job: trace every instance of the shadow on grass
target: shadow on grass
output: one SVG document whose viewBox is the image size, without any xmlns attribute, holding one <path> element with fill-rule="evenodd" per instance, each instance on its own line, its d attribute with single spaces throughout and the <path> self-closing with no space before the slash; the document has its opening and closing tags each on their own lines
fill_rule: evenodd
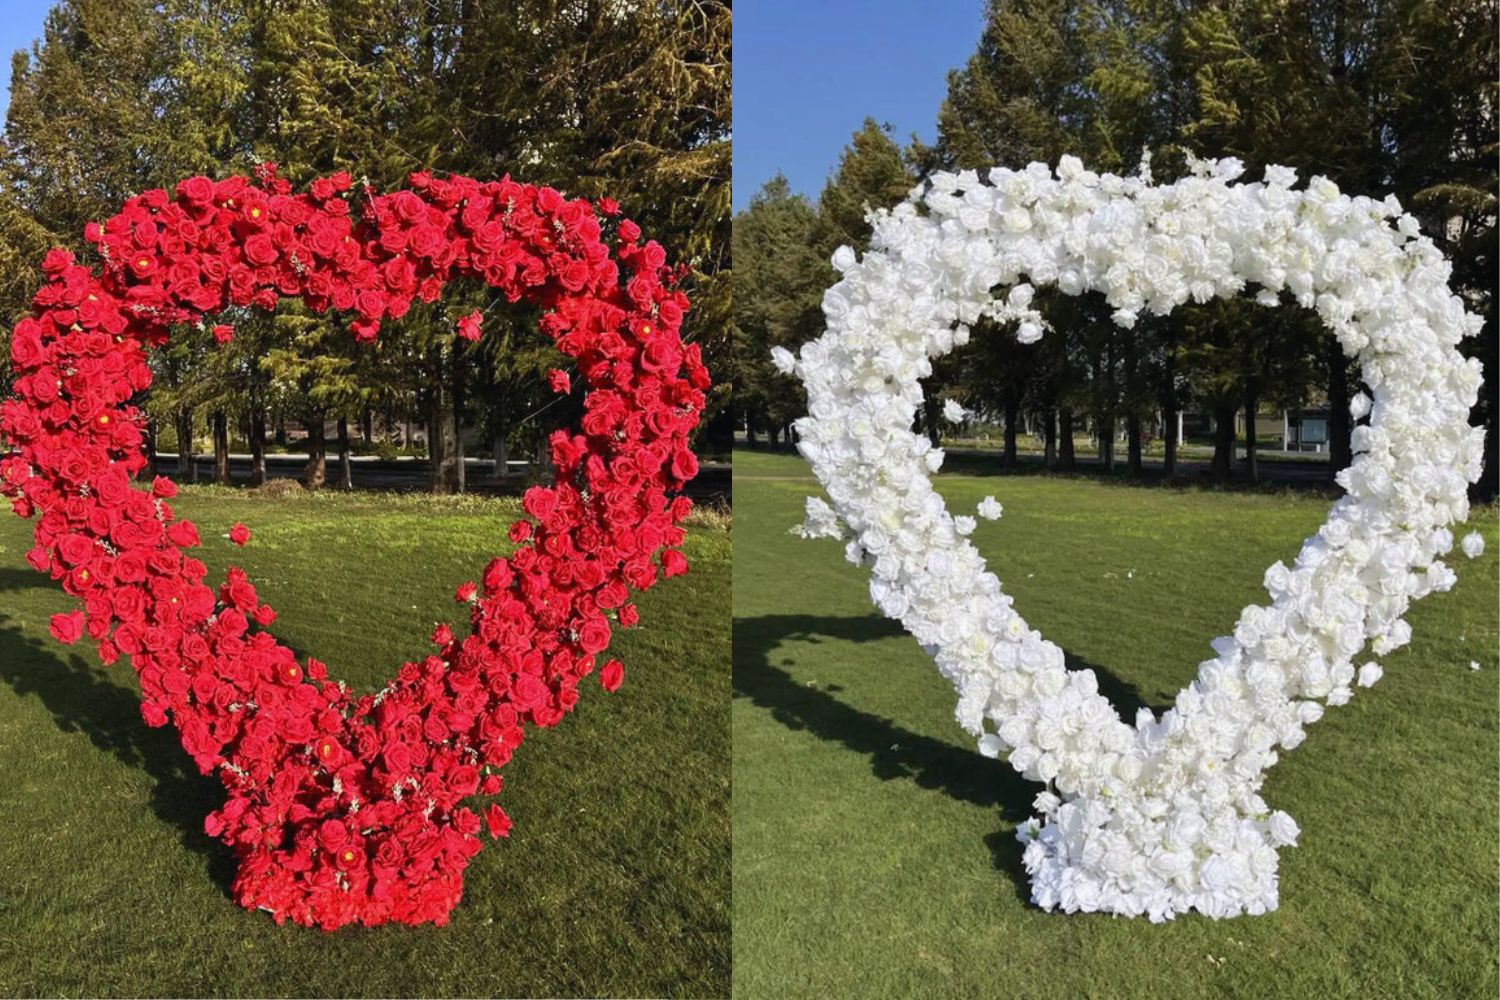
<svg viewBox="0 0 1500 1000">
<path fill-rule="evenodd" d="M 1014 826 L 1032 816 L 1031 803 L 1041 786 L 1022 777 L 1003 762 L 990 761 L 965 744 L 967 738 L 954 726 L 955 744 L 913 732 L 896 721 L 851 707 L 836 697 L 841 686 L 816 687 L 797 681 L 785 667 L 794 661 L 784 658 L 779 666 L 772 662 L 773 653 L 786 642 L 819 643 L 826 641 L 869 642 L 906 635 L 898 621 L 878 616 L 847 618 L 804 615 L 771 615 L 733 620 L 733 694 L 767 710 L 779 724 L 839 744 L 869 757 L 872 772 L 879 780 L 909 780 L 921 788 L 986 808 L 997 808 L 1001 817 Z M 1166 706 L 1149 704 L 1134 686 L 1094 664 L 1067 653 L 1069 670 L 1093 669 L 1101 690 L 1125 720 L 1133 720 L 1139 707 L 1147 707 L 1159 716 Z M 1029 901 L 1029 888 L 1020 858 L 1020 848 L 1009 828 L 985 837 L 997 869 L 1013 877 L 1021 900 Z M 879 676 L 872 674 L 870 684 L 880 683 Z"/>
<path fill-rule="evenodd" d="M 204 833 L 203 824 L 208 812 L 222 804 L 223 792 L 218 780 L 200 775 L 178 741 L 176 727 L 150 728 L 141 720 L 137 691 L 118 685 L 109 672 L 129 672 L 124 663 L 108 669 L 88 663 L 78 654 L 64 653 L 57 644 L 29 636 L 0 613 L 0 678 L 20 696 L 35 696 L 51 714 L 60 732 L 84 736 L 97 748 L 110 753 L 127 766 L 145 771 L 154 781 L 149 804 L 156 815 L 177 829 L 183 846 L 204 856 L 211 879 L 228 898 L 236 864 L 228 849 Z M 16 570 L 0 570 L 0 593 L 31 586 L 48 586 L 44 577 Z"/>
</svg>

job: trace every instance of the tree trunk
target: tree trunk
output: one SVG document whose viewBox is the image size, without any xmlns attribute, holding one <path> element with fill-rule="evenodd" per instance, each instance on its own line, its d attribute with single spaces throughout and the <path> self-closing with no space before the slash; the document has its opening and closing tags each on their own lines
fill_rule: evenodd
<svg viewBox="0 0 1500 1000">
<path fill-rule="evenodd" d="M 373 444 L 373 421 L 374 417 L 373 408 L 369 406 L 365 406 L 362 411 L 360 422 L 360 431 L 363 444 L 369 446 Z"/>
<path fill-rule="evenodd" d="M 1058 470 L 1072 471 L 1076 465 L 1074 446 L 1074 416 L 1071 410 L 1067 408 L 1061 408 L 1058 414 Z"/>
<path fill-rule="evenodd" d="M 450 395 L 451 388 L 447 380 L 442 377 L 442 360 L 435 350 L 430 360 L 432 380 L 428 398 L 427 431 L 431 492 L 435 494 L 452 494 L 458 492 L 459 484 L 456 461 L 458 454 L 456 443 L 455 412 Z"/>
<path fill-rule="evenodd" d="M 308 490 L 319 490 L 326 483 L 326 438 L 323 412 L 315 412 L 307 421 L 309 457 L 304 470 L 303 483 Z"/>
<path fill-rule="evenodd" d="M 251 459 L 250 485 L 255 486 L 263 485 L 266 479 L 265 441 L 266 427 L 266 416 L 261 406 L 257 403 L 252 405 L 250 420 L 249 443 Z"/>
<path fill-rule="evenodd" d="M 1050 470 L 1056 468 L 1057 460 L 1057 437 L 1056 410 L 1048 409 L 1045 413 L 1043 420 L 1044 452 L 1044 467 Z"/>
<path fill-rule="evenodd" d="M 1164 371 L 1163 393 L 1161 401 L 1164 451 L 1163 466 L 1164 478 L 1171 479 L 1176 476 L 1179 444 L 1177 426 L 1179 410 L 1175 377 L 1175 341 L 1169 322 L 1163 343 Z"/>
<path fill-rule="evenodd" d="M 463 435 L 463 417 L 465 402 L 464 367 L 456 352 L 453 361 L 453 377 L 451 401 L 452 405 L 454 492 L 464 494 L 466 487 L 466 468 Z M 545 438 L 541 448 L 541 453 L 546 454 Z"/>
<path fill-rule="evenodd" d="M 1497 419 L 1500 415 L 1500 385 L 1497 385 L 1494 353 L 1483 352 L 1483 387 L 1475 408 L 1478 412 L 1471 411 L 1471 420 L 1484 413 L 1485 440 L 1484 451 L 1485 459 L 1480 479 L 1471 489 L 1475 500 L 1482 503 L 1492 503 L 1500 489 L 1500 453 L 1497 449 Z M 1480 335 L 1488 338 L 1492 345 L 1495 341 L 1494 322 L 1490 321 Z"/>
<path fill-rule="evenodd" d="M 1245 386 L 1246 399 L 1244 406 L 1246 425 L 1245 433 L 1246 469 L 1249 480 L 1253 483 L 1259 482 L 1256 431 L 1256 413 L 1258 409 L 1258 401 L 1255 385 L 1251 382 Z"/>
<path fill-rule="evenodd" d="M 227 416 L 223 411 L 215 411 L 211 416 L 215 471 L 215 483 L 219 485 L 231 485 L 229 450 L 229 438 Z"/>
<path fill-rule="evenodd" d="M 192 440 L 193 426 L 192 414 L 190 410 L 179 410 L 175 415 L 175 425 L 178 455 L 177 462 L 177 472 L 180 477 L 188 477 L 192 471 L 192 458 L 193 444 Z"/>
<path fill-rule="evenodd" d="M 451 494 L 458 491 L 456 433 L 453 423 L 454 414 L 445 390 L 435 388 L 432 392 L 433 401 L 430 407 L 428 427 L 428 446 L 431 468 L 431 486 L 433 494 Z"/>
<path fill-rule="evenodd" d="M 1175 400 L 1170 400 L 1164 405 L 1162 413 L 1163 427 L 1162 431 L 1164 448 L 1163 469 L 1164 476 L 1169 479 L 1174 478 L 1177 473 L 1177 464 L 1179 443 L 1177 439 L 1177 411 L 1175 405 Z"/>
<path fill-rule="evenodd" d="M 1106 415 L 1102 415 L 1097 418 L 1098 447 L 1097 451 L 1100 464 L 1104 472 L 1112 473 L 1114 469 L 1114 440 L 1116 424 L 1115 417 L 1113 413 Z"/>
<path fill-rule="evenodd" d="M 340 416 L 337 422 L 337 433 L 340 485 L 343 490 L 353 491 L 352 477 L 351 444 L 348 417 Z"/>
<path fill-rule="evenodd" d="M 773 423 L 767 430 L 767 434 L 769 439 L 770 450 L 774 452 L 778 449 L 779 443 L 779 427 Z"/>
<path fill-rule="evenodd" d="M 1005 403 L 1003 437 L 1003 463 L 1006 468 L 1015 468 L 1017 464 L 1017 425 L 1019 421 L 1019 403 L 1013 398 L 1008 398 Z"/>
<path fill-rule="evenodd" d="M 920 417 L 927 437 L 933 448 L 939 447 L 941 437 L 941 404 L 935 388 L 931 386 L 923 385 L 923 404 Z"/>
<path fill-rule="evenodd" d="M 285 448 L 287 444 L 287 432 L 285 418 L 283 415 L 278 415 L 275 425 L 273 440 L 275 445 L 281 448 Z"/>
<path fill-rule="evenodd" d="M 495 471 L 494 478 L 498 481 L 504 479 L 508 473 L 508 459 L 506 433 L 506 429 L 503 422 L 496 434 L 493 449 L 495 465 Z"/>
<path fill-rule="evenodd" d="M 1128 473 L 1133 477 L 1139 478 L 1142 473 L 1142 422 L 1138 413 L 1132 411 L 1127 417 L 1128 461 Z"/>
<path fill-rule="evenodd" d="M 143 449 L 146 460 L 144 474 L 147 479 L 154 479 L 158 474 L 157 443 L 157 422 L 155 416 L 148 416 L 145 422 L 143 440 Z"/>
<path fill-rule="evenodd" d="M 747 443 L 750 448 L 755 448 L 757 445 L 757 434 L 753 417 L 746 420 L 746 437 Z"/>
<path fill-rule="evenodd" d="M 1349 411 L 1350 393 L 1348 360 L 1338 343 L 1330 338 L 1328 350 L 1329 377 L 1328 396 L 1329 407 L 1328 432 L 1331 471 L 1336 473 L 1349 466 L 1352 459 L 1350 440 L 1351 420 Z"/>
<path fill-rule="evenodd" d="M 1214 438 L 1215 448 L 1211 466 L 1211 477 L 1216 484 L 1225 484 L 1229 482 L 1232 471 L 1235 436 L 1234 424 L 1236 407 L 1231 403 L 1218 405 L 1214 408 L 1215 430 Z"/>
</svg>

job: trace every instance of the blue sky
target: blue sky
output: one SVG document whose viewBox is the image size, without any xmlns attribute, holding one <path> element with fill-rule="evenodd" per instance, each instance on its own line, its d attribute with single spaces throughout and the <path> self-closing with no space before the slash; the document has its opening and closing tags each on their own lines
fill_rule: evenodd
<svg viewBox="0 0 1500 1000">
<path fill-rule="evenodd" d="M 46 14 L 53 5 L 53 0 L 4 0 L 3 14 L 0 18 L 0 121 L 3 121 L 4 110 L 8 107 L 12 53 L 18 49 L 29 49 L 33 41 L 41 37 Z"/>
<path fill-rule="evenodd" d="M 733 205 L 738 211 L 778 169 L 788 177 L 793 189 L 815 197 L 837 162 L 839 152 L 866 115 L 893 126 L 897 140 L 904 143 L 913 132 L 929 142 L 934 136 L 936 114 L 946 89 L 946 72 L 962 64 L 975 48 L 981 28 L 983 0 L 940 0 L 926 4 L 907 0 L 755 0 L 742 6 L 735 19 L 734 114 L 735 149 Z M 39 36 L 52 0 L 3 0 L 0 40 L 0 121 L 9 98 L 10 54 L 18 48 L 28 48 Z"/>
<path fill-rule="evenodd" d="M 840 151 L 866 116 L 893 125 L 895 138 L 903 144 L 913 132 L 928 142 L 934 138 L 936 115 L 946 91 L 946 72 L 961 65 L 975 51 L 982 26 L 983 0 L 939 0 L 922 4 L 913 0 L 757 0 L 742 5 L 735 18 L 733 207 L 738 211 L 780 169 L 794 190 L 815 197 L 836 165 Z"/>
</svg>

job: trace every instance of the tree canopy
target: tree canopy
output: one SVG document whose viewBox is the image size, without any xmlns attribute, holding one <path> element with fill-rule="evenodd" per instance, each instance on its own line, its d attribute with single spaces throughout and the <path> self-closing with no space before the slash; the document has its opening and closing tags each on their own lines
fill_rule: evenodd
<svg viewBox="0 0 1500 1000">
<path fill-rule="evenodd" d="M 1188 158 L 1240 157 L 1253 180 L 1270 163 L 1331 178 L 1350 194 L 1395 195 L 1453 262 L 1455 289 L 1487 324 L 1468 348 L 1485 362 L 1485 384 L 1475 418 L 1489 427 L 1491 455 L 1495 452 L 1496 363 L 1497 67 L 1493 3 L 1486 0 L 1236 0 L 1232 3 L 1159 4 L 1150 0 L 989 0 L 975 53 L 950 73 L 932 144 L 912 140 L 898 156 L 879 148 L 868 121 L 855 136 L 850 150 L 865 150 L 867 179 L 894 161 L 920 176 L 939 170 L 1014 168 L 1076 154 L 1092 169 L 1132 174 L 1146 162 L 1158 182 L 1181 177 Z M 1089 424 L 1107 462 L 1121 420 L 1135 469 L 1146 424 L 1156 419 L 1166 437 L 1168 473 L 1174 470 L 1176 414 L 1187 406 L 1231 428 L 1216 439 L 1215 472 L 1227 478 L 1234 459 L 1234 414 L 1268 405 L 1328 404 L 1333 462 L 1348 463 L 1349 401 L 1359 380 L 1310 312 L 1288 304 L 1270 312 L 1246 299 L 1189 305 L 1166 317 L 1146 317 L 1130 332 L 1113 327 L 1101 302 L 1052 294 L 1041 298 L 1053 332 L 1039 344 L 1023 348 L 991 328 L 938 367 L 928 399 L 952 395 L 1007 424 L 1008 455 L 1018 419 L 1042 427 L 1051 460 L 1066 466 L 1070 439 L 1051 452 L 1052 436 L 1078 419 Z M 868 180 L 852 196 L 842 167 L 818 200 L 816 229 L 860 248 L 862 208 L 892 204 L 905 192 Z M 787 196 L 773 183 L 736 222 Z M 1496 469 L 1490 462 L 1480 492 L 1494 496 Z M 736 301 L 736 315 L 758 315 L 758 303 Z M 793 341 L 818 335 L 817 321 L 799 327 Z M 1253 431 L 1246 439 L 1253 473 Z"/>
<path fill-rule="evenodd" d="M 730 7 L 714 0 L 665 0 L 651 5 L 553 0 L 484 4 L 470 0 L 60 0 L 47 15 L 43 35 L 30 51 L 17 52 L 0 162 L 0 307 L 11 322 L 27 310 L 41 250 L 58 244 L 83 253 L 83 225 L 113 214 L 125 196 L 197 173 L 223 177 L 270 160 L 295 184 L 342 169 L 381 190 L 399 186 L 413 170 L 460 172 L 482 178 L 508 174 L 578 195 L 615 198 L 629 217 L 691 269 L 688 290 L 695 303 L 685 335 L 700 342 L 726 402 L 730 356 Z M 160 361 L 150 410 L 191 430 L 194 419 L 221 413 L 300 420 L 321 432 L 322 420 L 376 413 L 428 422 L 433 443 L 459 447 L 455 426 L 468 421 L 526 448 L 571 414 L 565 407 L 540 408 L 539 374 L 554 360 L 525 314 L 500 308 L 483 289 L 471 289 L 390 325 L 372 349 L 353 344 L 338 316 L 231 317 L 239 334 L 227 348 L 211 342 L 206 331 L 183 331 Z M 498 335 L 473 349 L 454 338 L 454 319 L 475 308 L 487 309 L 486 325 Z M 437 489 L 459 488 L 460 454 L 434 455 Z"/>
</svg>

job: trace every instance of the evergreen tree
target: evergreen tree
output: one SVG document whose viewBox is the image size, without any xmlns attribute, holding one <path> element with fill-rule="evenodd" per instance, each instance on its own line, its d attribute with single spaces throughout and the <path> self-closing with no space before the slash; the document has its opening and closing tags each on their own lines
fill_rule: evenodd
<svg viewBox="0 0 1500 1000">
<path fill-rule="evenodd" d="M 792 194 L 784 177 L 777 175 L 756 194 L 749 207 L 734 217 L 734 252 L 738 262 L 738 291 L 734 304 L 734 331 L 737 420 L 743 423 L 752 446 L 761 432 L 767 433 L 774 448 L 783 433 L 790 434 L 789 423 L 805 411 L 805 397 L 796 379 L 778 372 L 771 363 L 771 350 L 778 346 L 794 351 L 822 330 L 821 300 L 823 291 L 835 278 L 834 270 L 815 245 L 820 218 L 803 196 Z"/>
</svg>

